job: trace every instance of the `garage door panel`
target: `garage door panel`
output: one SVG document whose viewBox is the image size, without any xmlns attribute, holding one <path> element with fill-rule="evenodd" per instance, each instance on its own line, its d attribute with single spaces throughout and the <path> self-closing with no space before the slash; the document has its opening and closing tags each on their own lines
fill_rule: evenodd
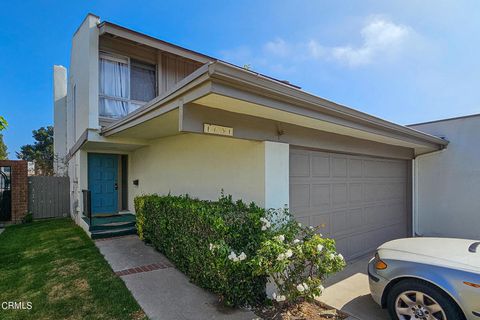
<svg viewBox="0 0 480 320">
<path fill-rule="evenodd" d="M 343 158 L 335 157 L 331 158 L 333 170 L 332 171 L 332 177 L 338 178 L 341 177 L 347 177 L 347 159 Z"/>
<path fill-rule="evenodd" d="M 392 239 L 406 236 L 407 232 L 407 161 L 375 158 L 362 156 L 339 154 L 306 150 L 292 149 L 290 160 L 290 200 L 292 213 L 298 221 L 306 225 L 322 226 L 321 232 L 325 235 L 336 239 L 338 251 L 348 258 L 352 258 L 373 250 L 382 243 Z"/>
<path fill-rule="evenodd" d="M 310 175 L 310 161 L 309 156 L 307 153 L 303 152 L 302 153 L 298 152 L 295 152 L 291 154 L 290 169 L 290 176 L 293 177 L 309 177 Z"/>
<path fill-rule="evenodd" d="M 307 207 L 307 209 L 310 205 L 310 184 L 295 184 L 290 186 L 290 199 L 293 199 L 289 202 L 291 203 L 291 208 L 294 209 L 298 208 Z"/>
<path fill-rule="evenodd" d="M 312 176 L 315 177 L 330 177 L 330 159 L 328 156 L 320 155 L 313 155 L 311 158 L 311 164 Z"/>
<path fill-rule="evenodd" d="M 321 209 L 322 208 L 329 208 L 330 206 L 331 198 L 330 193 L 331 185 L 329 184 L 312 184 L 311 191 L 311 193 L 312 207 Z"/>
<path fill-rule="evenodd" d="M 363 175 L 363 161 L 359 159 L 349 159 L 348 162 L 349 166 L 348 169 L 349 177 L 352 178 L 361 178 Z"/>
<path fill-rule="evenodd" d="M 347 184 L 345 183 L 333 183 L 332 188 L 332 205 L 335 207 L 345 206 L 348 205 L 348 199 Z"/>
<path fill-rule="evenodd" d="M 357 230 L 362 227 L 363 224 L 364 226 L 364 220 L 365 222 L 363 208 L 358 208 L 360 209 L 355 209 L 349 210 L 347 216 L 347 220 L 348 230 Z"/>
<path fill-rule="evenodd" d="M 363 184 L 361 183 L 350 183 L 349 186 L 349 202 L 350 204 L 361 203 L 363 200 Z"/>
</svg>

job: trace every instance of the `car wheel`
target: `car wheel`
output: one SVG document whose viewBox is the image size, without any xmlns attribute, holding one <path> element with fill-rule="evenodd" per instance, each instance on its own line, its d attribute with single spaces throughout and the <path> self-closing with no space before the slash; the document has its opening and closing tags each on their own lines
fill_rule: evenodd
<svg viewBox="0 0 480 320">
<path fill-rule="evenodd" d="M 391 319 L 402 320 L 453 320 L 464 319 L 463 314 L 455 303 L 451 298 L 438 288 L 426 282 L 420 280 L 411 279 L 401 281 L 393 286 L 389 292 L 387 298 L 387 306 Z"/>
</svg>

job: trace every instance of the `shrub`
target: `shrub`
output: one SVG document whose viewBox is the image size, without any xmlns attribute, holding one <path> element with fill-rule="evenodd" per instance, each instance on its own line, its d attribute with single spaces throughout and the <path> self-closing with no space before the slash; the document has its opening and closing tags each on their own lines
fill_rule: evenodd
<svg viewBox="0 0 480 320">
<path fill-rule="evenodd" d="M 136 198 L 137 228 L 141 239 L 151 243 L 162 252 L 183 272 L 195 283 L 219 295 L 224 303 L 231 306 L 253 306 L 265 302 L 265 289 L 268 278 L 272 279 L 277 289 L 273 297 L 277 307 L 289 306 L 304 300 L 311 301 L 323 292 L 322 283 L 326 276 L 342 269 L 345 264 L 343 257 L 336 253 L 334 240 L 322 237 L 315 228 L 310 227 L 306 228 L 295 222 L 286 209 L 274 210 L 265 210 L 253 204 L 247 205 L 241 201 L 233 202 L 231 196 L 223 196 L 217 201 L 204 201 L 184 196 L 163 196 L 151 195 Z"/>
<path fill-rule="evenodd" d="M 255 273 L 251 264 L 247 263 L 249 259 L 255 255 L 261 244 L 266 238 L 267 234 L 261 230 L 263 225 L 260 219 L 265 217 L 265 210 L 253 204 L 248 205 L 240 201 L 233 202 L 231 196 L 223 196 L 217 201 L 204 201 L 184 196 L 167 196 L 149 195 L 135 198 L 135 205 L 137 216 L 137 229 L 141 238 L 150 243 L 163 253 L 183 272 L 195 283 L 219 295 L 226 305 L 236 306 L 255 305 L 263 302 L 265 298 L 266 275 Z M 227 259 L 232 252 L 236 252 L 242 259 Z"/>
<path fill-rule="evenodd" d="M 27 224 L 33 222 L 33 214 L 31 212 L 27 212 L 27 214 L 23 217 L 21 222 L 24 224 Z"/>
<path fill-rule="evenodd" d="M 259 275 L 268 275 L 275 285 L 277 290 L 273 295 L 274 300 L 280 308 L 293 305 L 304 300 L 311 301 L 320 296 L 324 289 L 322 283 L 327 276 L 344 268 L 345 264 L 344 257 L 336 252 L 334 240 L 322 237 L 315 228 L 311 227 L 306 228 L 297 223 L 292 219 L 290 219 L 275 231 L 271 232 L 271 236 L 262 243 L 252 264 L 256 265 L 255 272 Z"/>
</svg>

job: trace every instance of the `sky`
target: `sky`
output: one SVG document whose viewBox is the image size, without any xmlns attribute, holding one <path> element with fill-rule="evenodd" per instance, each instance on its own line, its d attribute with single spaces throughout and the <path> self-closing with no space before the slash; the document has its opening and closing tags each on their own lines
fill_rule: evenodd
<svg viewBox="0 0 480 320">
<path fill-rule="evenodd" d="M 480 1 L 443 1 L 439 0 L 407 1 L 344 1 L 302 0 L 222 1 L 42 1 L 2 1 L 0 15 L 0 113 L 9 121 L 9 127 L 3 134 L 12 160 L 21 145 L 32 143 L 31 130 L 53 124 L 52 69 L 54 64 L 69 66 L 71 37 L 88 12 L 99 15 L 102 19 L 242 66 L 249 65 L 251 69 L 299 85 L 302 89 L 322 97 L 399 124 L 407 124 L 471 114 L 480 113 Z"/>
</svg>

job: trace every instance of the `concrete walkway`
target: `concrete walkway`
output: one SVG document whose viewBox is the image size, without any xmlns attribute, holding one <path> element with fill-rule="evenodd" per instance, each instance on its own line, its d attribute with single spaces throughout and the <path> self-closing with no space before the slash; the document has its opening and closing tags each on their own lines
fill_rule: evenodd
<svg viewBox="0 0 480 320">
<path fill-rule="evenodd" d="M 343 271 L 327 279 L 325 285 L 326 289 L 320 300 L 331 306 L 341 310 L 360 320 L 386 320 L 390 319 L 386 310 L 382 310 L 371 298 L 369 288 L 367 270 L 367 264 L 373 255 L 368 255 L 350 262 Z"/>
<path fill-rule="evenodd" d="M 118 276 L 122 278 L 137 301 L 150 319 L 161 320 L 218 320 L 222 319 L 243 320 L 249 320 L 259 318 L 249 311 L 227 309 L 218 304 L 216 296 L 192 284 L 184 274 L 175 269 L 166 258 L 151 247 L 147 246 L 136 236 L 126 236 L 112 239 L 98 240 L 95 243 Z"/>
</svg>

